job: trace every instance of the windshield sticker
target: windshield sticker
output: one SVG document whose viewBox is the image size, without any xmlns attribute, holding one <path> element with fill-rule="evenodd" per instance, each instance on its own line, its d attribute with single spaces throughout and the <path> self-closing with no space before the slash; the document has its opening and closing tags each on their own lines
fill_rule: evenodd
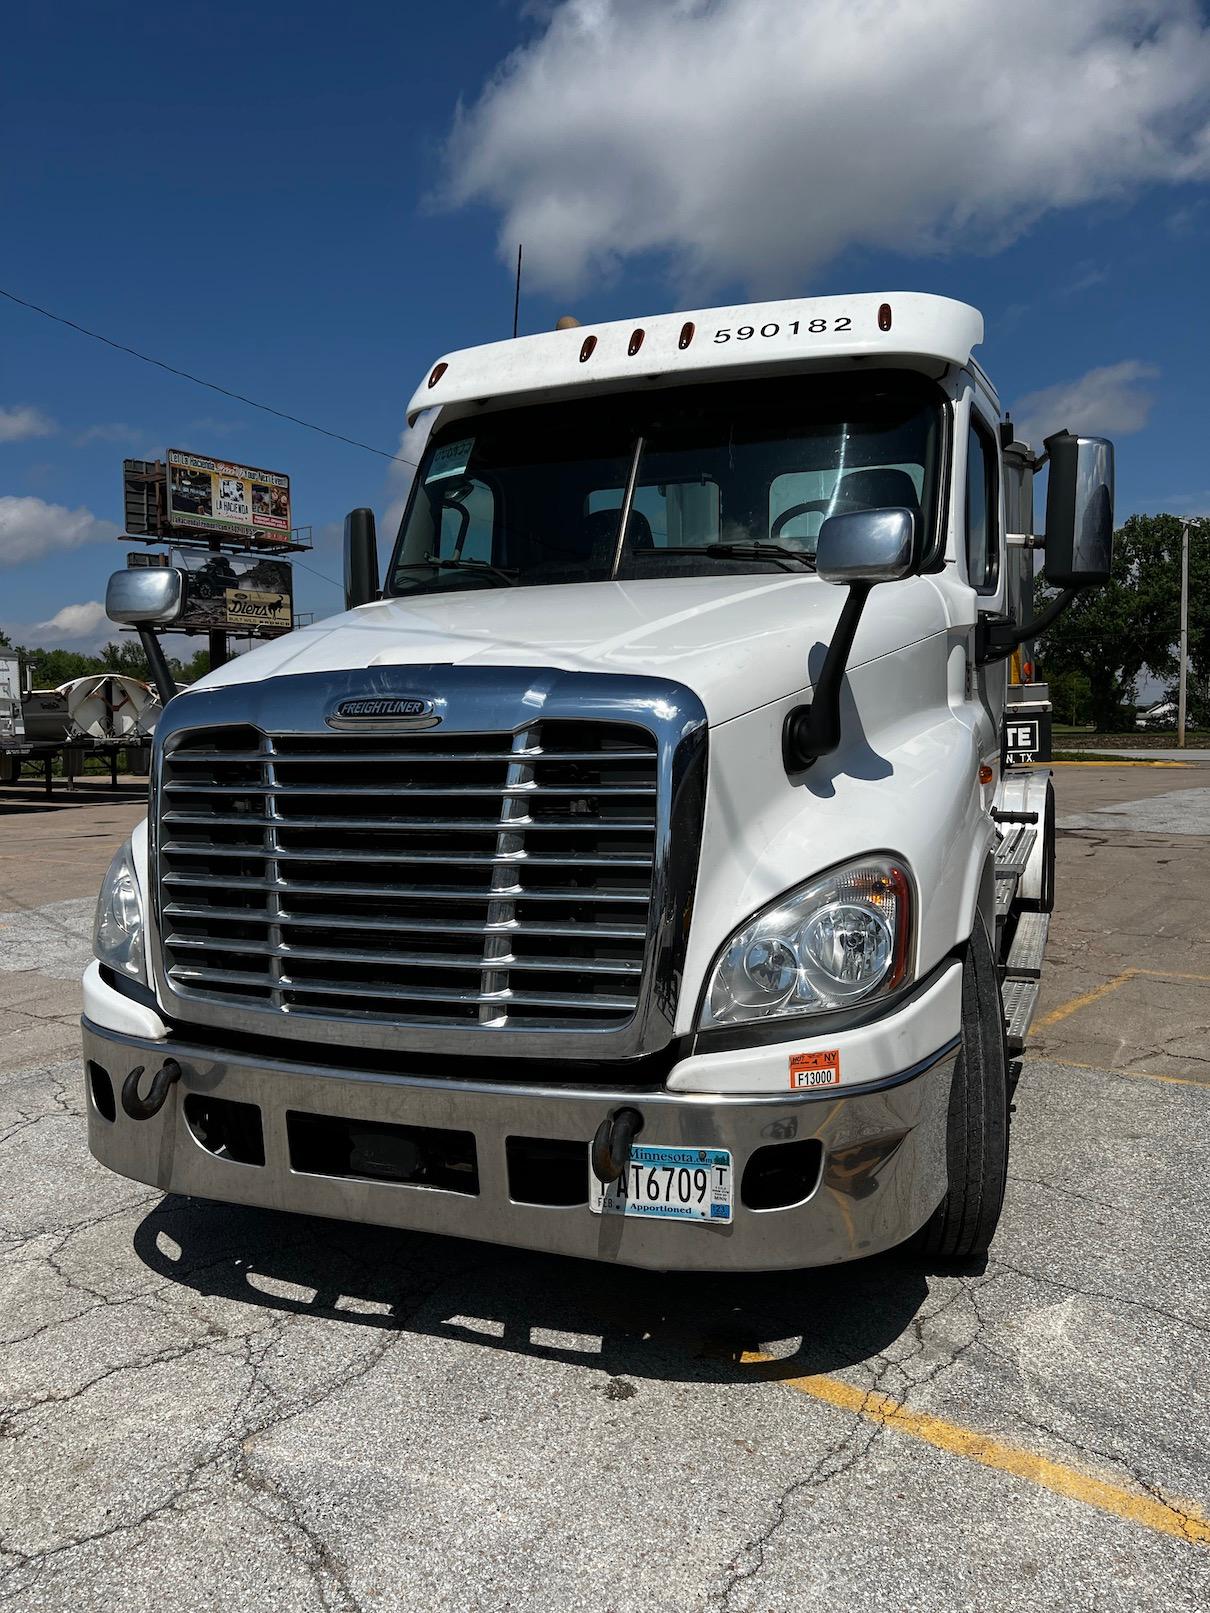
<svg viewBox="0 0 1210 1613">
<path fill-rule="evenodd" d="M 435 451 L 425 478 L 426 485 L 439 479 L 465 473 L 474 447 L 474 437 L 444 445 Z"/>
</svg>

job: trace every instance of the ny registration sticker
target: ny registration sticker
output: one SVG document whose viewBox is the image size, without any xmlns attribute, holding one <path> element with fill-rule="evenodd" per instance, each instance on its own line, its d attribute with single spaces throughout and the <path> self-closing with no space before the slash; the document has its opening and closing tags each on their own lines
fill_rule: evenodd
<svg viewBox="0 0 1210 1613">
<path fill-rule="evenodd" d="M 789 1060 L 789 1084 L 792 1091 L 840 1084 L 840 1057 L 838 1049 L 791 1054 Z"/>
</svg>

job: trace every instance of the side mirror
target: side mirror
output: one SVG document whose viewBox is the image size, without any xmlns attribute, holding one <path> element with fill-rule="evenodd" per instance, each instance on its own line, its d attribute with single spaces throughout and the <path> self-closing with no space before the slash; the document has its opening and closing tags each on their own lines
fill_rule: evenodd
<svg viewBox="0 0 1210 1613">
<path fill-rule="evenodd" d="M 180 616 L 184 602 L 184 573 L 176 568 L 155 568 L 119 570 L 110 576 L 106 591 L 105 612 L 112 621 L 135 626 L 168 625 Z"/>
<path fill-rule="evenodd" d="M 825 581 L 838 584 L 877 583 L 898 580 L 910 574 L 918 562 L 917 519 L 908 508 L 886 508 L 835 515 L 824 521 L 818 535 L 816 551 L 816 572 Z"/>
<path fill-rule="evenodd" d="M 379 571 L 375 516 L 370 508 L 353 509 L 346 517 L 344 532 L 344 580 L 346 608 L 351 609 L 378 598 L 380 591 Z"/>
<path fill-rule="evenodd" d="M 912 573 L 919 565 L 921 534 L 916 514 L 904 506 L 851 512 L 826 519 L 819 532 L 816 550 L 816 573 L 827 582 L 848 585 L 849 590 L 809 704 L 792 708 L 784 720 L 782 739 L 783 763 L 788 774 L 794 775 L 837 749 L 841 741 L 840 695 L 848 658 L 870 588 L 879 583 L 898 580 Z"/>
<path fill-rule="evenodd" d="M 1107 439 L 1077 436 L 1064 431 L 1046 439 L 1044 445 L 1050 460 L 1046 503 L 1044 565 L 1046 581 L 1061 590 L 1105 584 L 1110 579 L 1112 555 L 1114 479 L 1114 449 Z"/>
</svg>

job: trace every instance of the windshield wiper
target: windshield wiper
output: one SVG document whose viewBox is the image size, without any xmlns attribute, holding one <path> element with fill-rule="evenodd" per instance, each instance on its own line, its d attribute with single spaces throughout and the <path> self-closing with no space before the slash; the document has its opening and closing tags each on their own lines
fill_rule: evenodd
<svg viewBox="0 0 1210 1613">
<path fill-rule="evenodd" d="M 814 572 L 816 564 L 814 556 L 802 550 L 793 549 L 780 544 L 764 542 L 738 543 L 719 542 L 701 546 L 665 546 L 651 549 L 631 550 L 627 558 L 635 559 L 657 557 L 664 558 L 670 555 L 704 555 L 714 558 L 767 560 L 789 570 L 785 562 L 793 561 Z"/>
<path fill-rule="evenodd" d="M 400 562 L 395 570 L 411 569 L 427 566 L 437 570 L 465 570 L 499 578 L 503 582 L 511 586 L 517 586 L 518 573 L 478 560 L 455 558 L 445 558 L 428 555 L 422 560 L 410 562 Z"/>
</svg>

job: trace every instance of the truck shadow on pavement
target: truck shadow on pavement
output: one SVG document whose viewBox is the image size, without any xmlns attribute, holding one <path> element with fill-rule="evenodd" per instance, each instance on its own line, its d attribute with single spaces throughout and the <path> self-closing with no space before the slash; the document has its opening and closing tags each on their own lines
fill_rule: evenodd
<svg viewBox="0 0 1210 1613">
<path fill-rule="evenodd" d="M 928 1295 L 925 1267 L 891 1254 L 840 1267 L 761 1275 L 670 1273 L 641 1271 L 451 1239 L 168 1196 L 135 1228 L 134 1250 L 150 1272 L 205 1296 L 291 1315 L 462 1343 L 600 1370 L 612 1377 L 691 1382 L 795 1377 L 838 1370 L 878 1355 L 908 1331 Z M 741 1364 L 743 1355 L 757 1351 L 775 1358 Z"/>
</svg>

